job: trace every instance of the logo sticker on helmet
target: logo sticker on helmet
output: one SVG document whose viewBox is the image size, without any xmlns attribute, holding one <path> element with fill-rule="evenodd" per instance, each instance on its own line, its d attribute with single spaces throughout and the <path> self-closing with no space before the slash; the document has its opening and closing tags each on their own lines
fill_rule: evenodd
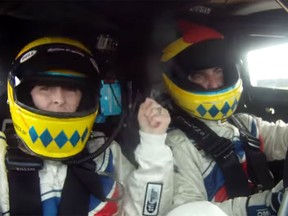
<svg viewBox="0 0 288 216">
<path fill-rule="evenodd" d="M 22 63 L 26 61 L 35 55 L 37 52 L 36 50 L 32 50 L 28 52 L 20 59 L 20 63 Z"/>
</svg>

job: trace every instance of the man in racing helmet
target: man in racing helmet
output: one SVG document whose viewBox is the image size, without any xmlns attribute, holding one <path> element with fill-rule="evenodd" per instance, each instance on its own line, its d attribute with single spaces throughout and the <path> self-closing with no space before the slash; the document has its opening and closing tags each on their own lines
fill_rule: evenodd
<svg viewBox="0 0 288 216">
<path fill-rule="evenodd" d="M 266 157 L 269 161 L 283 159 L 287 150 L 288 136 L 288 125 L 280 121 L 273 123 L 266 122 L 260 118 L 244 113 L 234 115 L 242 90 L 242 82 L 239 76 L 237 62 L 229 50 L 229 42 L 221 33 L 210 27 L 201 25 L 185 20 L 179 20 L 176 25 L 181 35 L 163 50 L 161 61 L 163 65 L 163 79 L 168 93 L 172 100 L 172 106 L 171 116 L 174 129 L 169 132 L 167 138 L 167 144 L 171 147 L 176 165 L 175 178 L 174 201 L 175 207 L 183 204 L 196 201 L 205 200 L 215 203 L 228 215 L 258 215 L 263 214 L 276 215 L 282 200 L 283 190 L 282 182 L 275 186 L 266 162 Z"/>
<path fill-rule="evenodd" d="M 14 128 L 10 131 L 1 132 L 0 199 L 0 209 L 2 214 L 9 215 L 129 215 L 141 215 L 143 211 L 152 214 L 164 215 L 171 203 L 173 187 L 173 163 L 171 151 L 165 144 L 166 130 L 170 122 L 169 112 L 153 100 L 148 97 L 139 108 L 138 119 L 140 130 L 140 143 L 135 152 L 139 167 L 135 169 L 122 154 L 119 145 L 114 141 L 108 146 L 104 133 L 91 131 L 98 111 L 99 103 L 100 82 L 101 76 L 96 61 L 88 48 L 78 41 L 72 39 L 59 37 L 46 37 L 35 40 L 24 47 L 17 56 L 8 77 L 8 100 Z M 153 193 L 153 206 L 149 205 L 151 193 Z"/>
</svg>

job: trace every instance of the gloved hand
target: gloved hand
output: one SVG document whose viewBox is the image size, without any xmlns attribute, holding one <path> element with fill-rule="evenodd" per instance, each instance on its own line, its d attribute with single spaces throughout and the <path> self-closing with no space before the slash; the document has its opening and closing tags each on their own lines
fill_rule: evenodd
<svg viewBox="0 0 288 216">
<path fill-rule="evenodd" d="M 277 214 L 283 198 L 283 191 L 284 193 L 283 186 L 283 182 L 281 181 L 271 190 L 269 190 L 255 194 L 251 195 L 247 200 L 247 214 L 248 216 L 267 215 L 273 216 L 274 215 L 276 216 Z"/>
</svg>

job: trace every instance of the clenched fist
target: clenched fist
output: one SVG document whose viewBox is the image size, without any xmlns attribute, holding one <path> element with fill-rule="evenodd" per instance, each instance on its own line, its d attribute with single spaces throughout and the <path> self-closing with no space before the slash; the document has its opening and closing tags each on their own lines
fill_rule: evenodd
<svg viewBox="0 0 288 216">
<path fill-rule="evenodd" d="M 140 128 L 140 130 L 147 133 L 156 134 L 162 134 L 166 133 L 166 131 L 169 125 L 171 120 L 170 117 L 169 112 L 154 100 L 150 98 L 146 98 L 146 99 L 140 106 L 138 113 L 138 121 Z"/>
</svg>

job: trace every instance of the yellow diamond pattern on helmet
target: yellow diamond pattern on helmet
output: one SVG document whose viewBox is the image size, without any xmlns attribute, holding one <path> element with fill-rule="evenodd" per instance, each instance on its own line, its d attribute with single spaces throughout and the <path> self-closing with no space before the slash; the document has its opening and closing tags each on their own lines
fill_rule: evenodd
<svg viewBox="0 0 288 216">
<path fill-rule="evenodd" d="M 168 92 L 172 98 L 175 103 L 182 109 L 191 115 L 200 118 L 208 120 L 221 120 L 230 116 L 234 113 L 236 109 L 241 96 L 242 90 L 242 82 L 240 78 L 236 84 L 231 87 L 225 89 L 212 91 L 213 92 L 190 92 L 180 88 L 176 84 L 172 82 L 166 74 L 163 74 L 164 83 L 166 86 Z"/>
<path fill-rule="evenodd" d="M 232 100 L 225 101 L 223 104 L 222 102 L 210 104 L 200 104 L 196 109 L 197 115 L 202 117 L 201 118 L 205 119 L 209 119 L 223 117 L 232 115 L 236 109 L 238 104 L 239 99 L 238 97 L 234 98 L 234 97 L 230 99 Z"/>
<path fill-rule="evenodd" d="M 82 142 L 85 140 L 88 132 L 88 128 L 85 129 L 81 136 L 77 130 L 70 136 L 70 138 L 66 135 L 65 131 L 62 130 L 56 137 L 53 137 L 49 131 L 49 129 L 45 129 L 42 133 L 38 134 L 36 129 L 37 127 L 32 126 L 29 130 L 29 134 L 32 141 L 34 143 L 39 139 L 46 148 L 52 143 L 55 142 L 56 144 L 60 149 L 66 145 L 72 145 L 73 147 L 77 146 L 77 144 L 80 140 L 80 138 Z"/>
</svg>

